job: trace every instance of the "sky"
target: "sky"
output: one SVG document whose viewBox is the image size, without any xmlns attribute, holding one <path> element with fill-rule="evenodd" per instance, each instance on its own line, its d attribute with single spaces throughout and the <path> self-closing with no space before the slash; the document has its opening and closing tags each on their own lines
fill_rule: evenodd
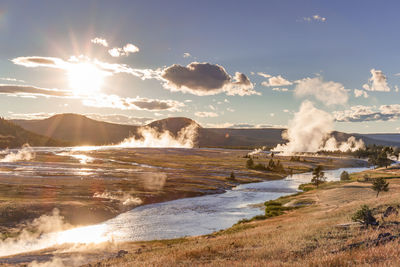
<svg viewBox="0 0 400 267">
<path fill-rule="evenodd" d="M 0 115 L 9 119 L 42 118 L 59 113 L 81 113 L 95 119 L 128 124 L 144 124 L 153 120 L 169 117 L 190 117 L 206 127 L 286 127 L 298 112 L 302 103 L 309 101 L 318 109 L 328 112 L 334 121 L 334 129 L 351 133 L 400 133 L 400 64 L 400 37 L 397 33 L 400 22 L 398 1 L 188 1 L 1 1 L 0 3 Z"/>
</svg>

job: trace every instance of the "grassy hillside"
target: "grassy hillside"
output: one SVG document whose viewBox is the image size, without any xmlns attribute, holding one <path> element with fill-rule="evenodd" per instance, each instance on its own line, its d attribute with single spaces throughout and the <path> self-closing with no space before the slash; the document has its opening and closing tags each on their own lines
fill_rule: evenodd
<svg viewBox="0 0 400 267">
<path fill-rule="evenodd" d="M 102 145 L 116 143 L 120 142 L 131 134 L 136 132 L 137 126 L 122 125 L 98 121 L 76 114 L 59 114 L 43 120 L 13 120 L 13 122 L 30 131 L 53 138 L 67 141 L 75 145 Z"/>
<path fill-rule="evenodd" d="M 21 147 L 23 145 L 27 143 L 33 146 L 63 146 L 68 145 L 68 143 L 55 140 L 51 138 L 44 136 L 28 131 L 17 125 L 13 123 L 2 118 L 0 118 L 0 149 Z"/>
<path fill-rule="evenodd" d="M 81 115 L 75 114 L 59 114 L 52 117 L 41 120 L 13 120 L 13 122 L 32 132 L 52 138 L 67 141 L 74 145 L 96 145 L 115 144 L 120 142 L 130 135 L 138 136 L 138 131 L 142 126 L 124 125 L 93 120 Z M 280 143 L 286 142 L 282 137 L 282 133 L 285 129 L 264 128 L 260 129 L 243 129 L 221 128 L 206 128 L 198 127 L 197 146 L 202 147 L 250 148 L 260 147 L 264 146 L 273 147 Z M 350 134 L 339 132 L 333 132 L 333 134 L 338 141 L 344 141 L 353 135 L 357 138 L 361 138 L 368 145 L 373 144 L 395 146 L 400 146 L 400 141 L 396 140 L 396 135 L 372 135 Z M 193 123 L 197 123 L 189 118 L 179 117 L 175 117 L 155 121 L 145 126 L 153 128 L 161 132 L 167 130 L 176 135 L 183 128 Z"/>
</svg>

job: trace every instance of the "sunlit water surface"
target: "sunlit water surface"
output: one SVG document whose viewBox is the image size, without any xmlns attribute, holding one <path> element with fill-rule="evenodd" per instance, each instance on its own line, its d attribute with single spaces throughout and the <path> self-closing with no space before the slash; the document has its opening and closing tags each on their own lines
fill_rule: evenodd
<svg viewBox="0 0 400 267">
<path fill-rule="evenodd" d="M 215 231 L 228 228 L 240 220 L 246 218 L 250 218 L 256 215 L 263 214 L 263 209 L 254 205 L 286 195 L 296 193 L 300 184 L 310 182 L 312 173 L 294 174 L 286 179 L 240 185 L 224 193 L 176 200 L 162 203 L 144 205 L 133 209 L 101 224 L 77 228 L 65 231 L 42 235 L 39 239 L 14 243 L 7 245 L 7 252 L 0 250 L 0 256 L 10 255 L 10 249 L 14 254 L 41 249 L 57 245 L 69 243 L 78 244 L 99 243 L 107 241 L 135 241 L 178 238 L 182 237 L 209 234 Z M 329 170 L 325 172 L 328 181 L 339 180 L 341 172 L 345 170 L 350 173 L 366 170 L 368 168 L 344 168 L 335 170 Z"/>
</svg>

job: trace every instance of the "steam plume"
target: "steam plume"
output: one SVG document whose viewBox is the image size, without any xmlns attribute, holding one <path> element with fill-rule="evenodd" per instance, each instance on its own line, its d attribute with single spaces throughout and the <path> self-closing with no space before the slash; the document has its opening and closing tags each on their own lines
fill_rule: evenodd
<svg viewBox="0 0 400 267">
<path fill-rule="evenodd" d="M 352 136 L 345 142 L 340 143 L 331 135 L 334 125 L 334 118 L 328 113 L 322 110 L 315 108 L 312 102 L 305 100 L 301 105 L 299 111 L 294 116 L 293 120 L 289 122 L 288 130 L 283 133 L 283 138 L 290 140 L 285 144 L 280 144 L 273 149 L 273 151 L 281 151 L 285 154 L 289 154 L 305 152 L 311 152 L 313 153 L 321 150 L 332 151 L 346 151 L 350 150 L 353 151 L 365 146 L 362 140 L 357 140 Z"/>
<path fill-rule="evenodd" d="M 194 123 L 192 123 L 179 131 L 175 138 L 172 133 L 168 131 L 160 132 L 150 127 L 145 127 L 140 130 L 139 133 L 143 138 L 136 139 L 135 137 L 131 137 L 126 139 L 117 146 L 120 147 L 164 147 L 187 148 L 192 148 L 194 147 L 197 135 L 198 125 Z"/>
<path fill-rule="evenodd" d="M 34 158 L 35 158 L 35 154 L 33 150 L 29 145 L 30 144 L 25 144 L 21 149 L 15 152 L 11 152 L 7 154 L 6 155 L 4 158 L 0 159 L 0 162 L 9 162 L 24 161 L 28 161 Z"/>
<path fill-rule="evenodd" d="M 124 205 L 138 205 L 142 204 L 142 200 L 141 199 L 137 197 L 132 197 L 129 193 L 118 191 L 120 192 L 113 193 L 106 191 L 105 191 L 101 193 L 100 192 L 96 192 L 93 196 L 95 198 L 100 198 L 114 200 L 119 201 Z"/>
</svg>

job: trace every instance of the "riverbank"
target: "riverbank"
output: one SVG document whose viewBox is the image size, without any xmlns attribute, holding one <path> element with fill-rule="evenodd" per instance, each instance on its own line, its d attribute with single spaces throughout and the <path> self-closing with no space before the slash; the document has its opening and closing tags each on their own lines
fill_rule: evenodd
<svg viewBox="0 0 400 267">
<path fill-rule="evenodd" d="M 163 202 L 171 200 L 217 193 L 221 193 L 239 184 L 265 181 L 285 178 L 287 174 L 268 171 L 247 170 L 245 156 L 249 151 L 238 150 L 200 149 L 139 149 L 102 150 L 62 152 L 38 151 L 34 160 L 28 162 L 4 164 L 0 166 L 0 227 L 2 239 L 19 234 L 21 230 L 33 220 L 44 214 L 51 214 L 54 208 L 58 209 L 66 224 L 72 227 L 99 223 L 140 205 Z M 321 165 L 326 169 L 358 166 L 366 163 L 357 160 L 346 158 L 301 157 L 301 161 L 291 161 L 289 157 L 274 156 L 274 162 L 280 161 L 286 170 L 290 168 L 293 173 L 307 172 L 317 165 Z M 254 157 L 255 163 L 267 164 L 272 155 L 261 154 Z M 227 179 L 232 171 L 235 175 L 235 181 Z"/>
<path fill-rule="evenodd" d="M 172 240 L 124 243 L 112 249 L 108 248 L 108 253 L 114 253 L 114 257 L 100 261 L 94 261 L 91 266 L 160 266 L 187 266 L 191 265 L 202 266 L 347 266 L 355 265 L 394 266 L 400 265 L 400 257 L 398 253 L 400 245 L 398 236 L 400 232 L 399 224 L 400 220 L 400 168 L 394 168 L 371 170 L 351 176 L 354 180 L 347 182 L 331 182 L 317 189 L 299 194 L 282 198 L 279 201 L 293 207 L 302 202 L 302 207 L 288 211 L 282 215 L 264 220 L 238 224 L 229 229 L 211 235 Z M 381 226 L 366 228 L 352 222 L 351 217 L 363 205 L 369 205 Z M 376 199 L 376 194 L 371 188 L 371 183 L 357 180 L 366 175 L 372 176 L 378 173 L 389 176 L 390 190 L 381 194 Z M 388 207 L 393 207 L 397 211 L 386 217 L 382 217 Z"/>
</svg>

